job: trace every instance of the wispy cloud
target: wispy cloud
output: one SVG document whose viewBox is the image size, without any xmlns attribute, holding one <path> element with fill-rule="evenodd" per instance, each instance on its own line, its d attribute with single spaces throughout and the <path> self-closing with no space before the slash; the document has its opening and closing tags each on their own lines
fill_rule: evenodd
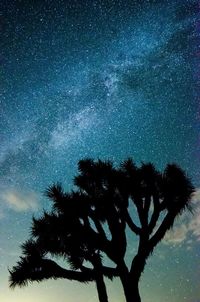
<svg viewBox="0 0 200 302">
<path fill-rule="evenodd" d="M 193 195 L 192 202 L 195 204 L 200 203 L 200 188 L 197 188 L 194 193 Z"/>
<path fill-rule="evenodd" d="M 182 220 L 182 223 L 175 227 L 165 235 L 165 237 L 163 243 L 168 245 L 173 244 L 173 245 L 180 244 L 184 242 L 186 243 L 188 249 L 191 248 L 192 244 L 197 241 L 200 241 L 200 188 L 198 188 L 193 195 L 192 202 L 194 206 L 194 214 L 187 217 L 187 214 L 184 214 L 184 216 Z"/>
<path fill-rule="evenodd" d="M 172 230 L 166 234 L 164 239 L 164 243 L 169 244 L 179 244 L 183 242 L 186 238 L 188 233 L 188 229 L 186 225 L 185 226 L 184 224 L 177 227 L 173 228 L 173 230 Z"/>
<path fill-rule="evenodd" d="M 32 210 L 36 210 L 38 207 L 38 202 L 36 193 L 32 192 L 21 192 L 11 189 L 13 190 L 8 190 L 3 193 L 2 196 L 1 196 L 5 206 L 17 212 L 22 212 Z"/>
</svg>

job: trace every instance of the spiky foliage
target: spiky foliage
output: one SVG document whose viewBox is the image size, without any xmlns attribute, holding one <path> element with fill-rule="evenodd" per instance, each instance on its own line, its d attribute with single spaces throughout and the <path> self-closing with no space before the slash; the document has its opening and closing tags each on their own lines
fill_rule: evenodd
<svg viewBox="0 0 200 302">
<path fill-rule="evenodd" d="M 77 190 L 66 194 L 60 184 L 55 184 L 46 189 L 46 196 L 52 201 L 52 213 L 45 213 L 38 219 L 33 218 L 31 239 L 22 246 L 23 257 L 10 273 L 11 286 L 20 285 L 26 285 L 28 281 L 40 281 L 46 278 L 64 278 L 86 282 L 94 280 L 96 281 L 100 301 L 107 301 L 107 296 L 103 279 L 104 275 L 110 278 L 119 276 L 123 285 L 126 301 L 131 302 L 134 295 L 136 302 L 140 302 L 138 283 L 145 266 L 147 259 L 157 245 L 163 238 L 165 234 L 174 224 L 176 217 L 189 208 L 192 194 L 194 189 L 190 181 L 182 169 L 174 164 L 168 164 L 163 173 L 157 171 L 153 164 L 149 163 L 137 167 L 131 158 L 125 161 L 116 169 L 110 161 L 106 161 L 86 159 L 79 161 L 78 168 L 79 173 L 74 179 Z M 133 257 L 131 265 L 127 267 L 125 260 L 127 245 L 126 230 L 127 226 L 139 238 L 138 251 Z M 63 269 L 46 256 L 63 257 L 71 267 L 71 271 Z M 130 209 L 131 202 L 135 206 L 141 225 L 136 224 Z M 106 267 L 103 263 L 105 255 L 115 263 L 115 267 Z"/>
<path fill-rule="evenodd" d="M 163 201 L 162 206 L 167 209 L 167 210 L 177 214 L 181 214 L 182 211 L 186 208 L 190 208 L 190 199 L 191 195 L 194 191 L 194 189 L 189 179 L 187 178 L 185 173 L 181 168 L 174 164 L 169 164 L 166 168 L 164 172 L 163 179 Z"/>
<path fill-rule="evenodd" d="M 62 268 L 58 265 L 52 260 L 47 258 L 47 252 L 48 248 L 44 248 L 44 244 L 40 244 L 40 242 L 36 240 L 29 240 L 22 245 L 23 257 L 21 257 L 17 264 L 10 272 L 10 285 L 13 289 L 17 285 L 21 287 L 26 285 L 30 282 L 35 281 L 39 282 L 45 279 L 49 279 L 51 278 L 55 279 L 60 278 L 66 278 L 70 280 L 75 280 L 83 282 L 88 282 L 94 279 L 90 271 L 85 275 L 68 270 Z"/>
</svg>

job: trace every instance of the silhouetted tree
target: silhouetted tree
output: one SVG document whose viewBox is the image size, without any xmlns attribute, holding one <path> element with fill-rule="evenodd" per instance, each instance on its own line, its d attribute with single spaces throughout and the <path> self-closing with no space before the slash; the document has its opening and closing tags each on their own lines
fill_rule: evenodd
<svg viewBox="0 0 200 302">
<path fill-rule="evenodd" d="M 74 183 L 77 187 L 78 191 L 66 194 L 60 185 L 53 185 L 47 191 L 47 195 L 53 202 L 53 210 L 51 214 L 44 213 L 42 218 L 33 221 L 31 241 L 22 246 L 24 255 L 18 264 L 10 273 L 10 286 L 23 285 L 32 280 L 40 281 L 46 278 L 65 278 L 83 282 L 96 281 L 100 301 L 106 301 L 107 297 L 103 276 L 111 277 L 118 276 L 122 283 L 127 302 L 141 302 L 138 285 L 148 257 L 153 251 L 155 247 L 163 238 L 166 232 L 171 229 L 177 216 L 190 207 L 191 197 L 194 189 L 190 181 L 182 170 L 175 164 L 168 165 L 163 173 L 158 172 L 152 164 L 143 164 L 138 169 L 131 159 L 124 161 L 119 168 L 115 168 L 111 162 L 95 161 L 89 159 L 79 161 L 78 168 L 80 173 L 74 178 Z M 138 246 L 137 253 L 133 257 L 129 268 L 126 263 L 127 237 L 127 227 L 138 237 Z M 52 260 L 47 258 L 47 254 L 61 256 L 68 260 L 72 267 L 71 271 L 63 269 Z M 115 264 L 111 268 L 102 264 L 106 256 Z M 132 204 L 135 208 L 140 223 L 135 222 Z M 92 268 L 86 264 L 91 263 Z"/>
</svg>

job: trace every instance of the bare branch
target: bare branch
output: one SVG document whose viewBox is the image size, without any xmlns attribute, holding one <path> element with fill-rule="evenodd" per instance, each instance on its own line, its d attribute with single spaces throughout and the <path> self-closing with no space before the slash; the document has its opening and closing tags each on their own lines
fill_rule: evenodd
<svg viewBox="0 0 200 302">
<path fill-rule="evenodd" d="M 133 221 L 127 210 L 127 208 L 124 212 L 124 216 L 125 220 L 127 223 L 130 229 L 137 235 L 139 235 L 141 230 Z"/>
</svg>

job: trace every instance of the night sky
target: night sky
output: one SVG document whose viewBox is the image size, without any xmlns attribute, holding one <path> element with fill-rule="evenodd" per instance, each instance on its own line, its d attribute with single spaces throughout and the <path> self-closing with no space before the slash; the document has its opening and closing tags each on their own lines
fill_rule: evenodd
<svg viewBox="0 0 200 302">
<path fill-rule="evenodd" d="M 96 290 L 94 284 L 86 285 L 65 280 L 49 281 L 34 284 L 22 289 L 10 290 L 8 286 L 8 269 L 14 265 L 21 254 L 20 244 L 29 237 L 32 216 L 42 213 L 43 208 L 50 209 L 51 204 L 43 195 L 44 189 L 54 182 L 61 181 L 67 191 L 71 188 L 73 178 L 77 171 L 77 160 L 88 157 L 112 160 L 116 165 L 128 157 L 132 157 L 137 164 L 152 161 L 161 171 L 168 162 L 177 162 L 188 174 L 197 190 L 193 200 L 195 210 L 193 216 L 189 213 L 178 219 L 172 233 L 168 234 L 148 262 L 140 283 L 142 302 L 200 302 L 200 149 L 199 136 L 200 126 L 199 113 L 200 109 L 198 85 L 199 77 L 199 36 L 200 30 L 198 1 L 186 0 L 131 0 L 70 0 L 34 0 L 30 1 L 2 0 L 0 5 L 2 13 L 1 57 L 1 71 L 0 172 L 0 302 L 56 302 L 73 301 L 98 302 Z M 118 279 L 107 283 L 110 302 L 124 302 L 124 296 Z M 134 240 L 129 252 L 134 251 L 135 244 Z"/>
</svg>

